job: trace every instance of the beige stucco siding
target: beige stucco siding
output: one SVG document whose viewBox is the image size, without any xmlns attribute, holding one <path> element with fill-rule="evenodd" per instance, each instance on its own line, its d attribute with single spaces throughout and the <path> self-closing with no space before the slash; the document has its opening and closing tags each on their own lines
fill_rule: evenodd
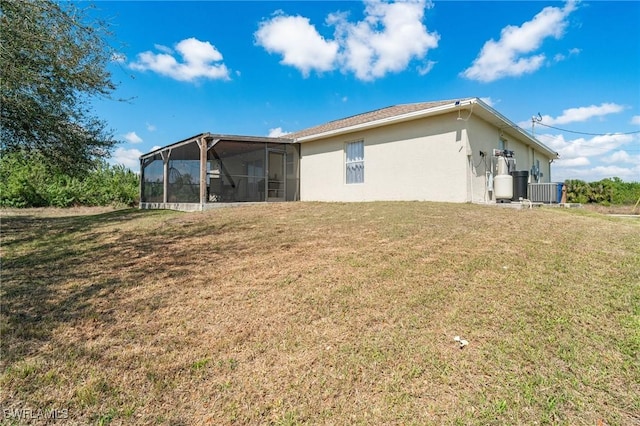
<svg viewBox="0 0 640 426">
<path fill-rule="evenodd" d="M 488 174 L 491 170 L 493 149 L 498 149 L 500 142 L 500 130 L 481 119 L 471 116 L 469 120 L 465 122 L 466 133 L 469 139 L 469 143 L 471 155 L 467 172 L 470 177 L 470 183 L 469 188 L 471 201 L 476 203 L 493 201 L 492 194 L 487 189 Z M 481 150 L 486 156 L 480 155 Z M 506 149 L 510 149 L 507 145 Z"/>
<path fill-rule="evenodd" d="M 493 150 L 499 148 L 501 138 L 505 140 L 505 149 L 513 151 L 516 162 L 516 170 L 523 170 L 530 171 L 536 159 L 540 161 L 540 166 L 543 176 L 540 182 L 550 182 L 550 158 L 546 155 L 529 145 L 514 132 L 507 129 L 501 129 L 481 119 L 472 116 L 465 124 L 468 132 L 470 150 L 472 154 L 468 174 L 470 178 L 469 190 L 471 199 L 475 202 L 493 202 L 492 194 L 487 189 L 488 173 L 491 169 L 491 158 Z M 480 151 L 486 153 L 485 157 L 480 156 Z"/>
<path fill-rule="evenodd" d="M 467 164 L 467 152 L 466 137 L 455 114 L 405 122 L 301 144 L 301 199 L 308 201 L 362 201 L 385 200 L 421 200 L 463 202 L 468 201 Z M 364 140 L 364 184 L 345 184 L 345 143 Z"/>
<path fill-rule="evenodd" d="M 505 139 L 505 148 L 514 151 L 516 169 L 529 171 L 536 160 L 540 160 L 540 168 L 543 174 L 541 182 L 550 182 L 550 158 L 544 153 L 533 148 L 518 131 L 507 127 L 502 129 L 475 115 L 465 116 L 460 121 L 456 112 L 394 124 L 314 141 L 302 141 L 300 174 L 301 200 L 314 201 L 428 200 L 435 201 L 488 203 L 495 201 L 487 184 L 492 167 L 492 152 L 500 147 L 500 139 Z M 359 140 L 364 140 L 364 184 L 345 184 L 345 144 Z"/>
</svg>

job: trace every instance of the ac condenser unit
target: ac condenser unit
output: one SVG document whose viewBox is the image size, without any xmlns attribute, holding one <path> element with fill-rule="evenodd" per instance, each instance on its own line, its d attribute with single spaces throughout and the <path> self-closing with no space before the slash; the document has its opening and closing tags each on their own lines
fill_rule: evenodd
<svg viewBox="0 0 640 426">
<path fill-rule="evenodd" d="M 553 203 L 558 203 L 558 183 L 530 183 L 529 186 L 529 197 L 532 202 Z"/>
</svg>

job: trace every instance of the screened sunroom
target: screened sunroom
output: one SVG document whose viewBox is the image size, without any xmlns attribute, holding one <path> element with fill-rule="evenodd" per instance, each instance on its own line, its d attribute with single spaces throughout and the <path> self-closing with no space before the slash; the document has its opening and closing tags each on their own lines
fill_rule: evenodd
<svg viewBox="0 0 640 426">
<path fill-rule="evenodd" d="M 201 210 L 218 206 L 224 203 L 286 201 L 299 201 L 299 164 L 300 154 L 299 145 L 286 138 L 276 138 L 218 135 L 206 133 L 158 149 L 140 157 L 141 167 L 141 208 L 165 208 L 183 210 Z"/>
</svg>

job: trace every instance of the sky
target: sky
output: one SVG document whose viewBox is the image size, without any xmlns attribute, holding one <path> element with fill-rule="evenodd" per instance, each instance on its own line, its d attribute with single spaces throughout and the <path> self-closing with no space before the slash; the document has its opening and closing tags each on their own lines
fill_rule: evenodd
<svg viewBox="0 0 640 426">
<path fill-rule="evenodd" d="M 112 100 L 95 100 L 95 114 L 106 121 L 120 142 L 110 161 L 139 171 L 138 157 L 148 151 L 204 132 L 259 136 L 278 136 L 341 118 L 397 104 L 478 97 L 559 154 L 560 158 L 552 163 L 551 181 L 578 179 L 593 181 L 615 176 L 627 181 L 640 181 L 640 37 L 637 32 L 640 19 L 640 1 L 442 1 L 412 0 L 404 2 L 370 1 L 98 1 L 94 14 L 108 23 L 114 35 L 110 43 L 116 50 L 109 67 L 117 87 Z"/>
</svg>

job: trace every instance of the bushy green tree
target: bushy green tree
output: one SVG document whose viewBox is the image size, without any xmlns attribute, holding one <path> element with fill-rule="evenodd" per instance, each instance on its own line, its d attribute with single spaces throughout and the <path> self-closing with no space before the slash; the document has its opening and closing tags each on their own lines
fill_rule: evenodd
<svg viewBox="0 0 640 426">
<path fill-rule="evenodd" d="M 41 189 L 47 180 L 49 173 L 44 163 L 37 161 L 38 153 L 32 154 L 22 151 L 15 151 L 10 153 L 5 154 L 0 157 L 0 206 L 5 207 L 38 207 L 47 205 L 48 202 L 43 195 Z"/>
<path fill-rule="evenodd" d="M 96 160 L 83 176 L 69 175 L 47 166 L 42 154 L 23 151 L 14 151 L 0 158 L 0 207 L 64 207 L 77 206 L 134 205 L 139 199 L 139 179 L 137 175 L 123 166 L 113 166 L 102 160 Z"/>
<path fill-rule="evenodd" d="M 613 192 L 612 203 L 617 204 L 633 204 L 637 202 L 640 197 L 640 182 L 626 182 L 617 177 L 613 177 L 615 178 L 610 179 L 610 184 L 613 188 Z"/>
<path fill-rule="evenodd" d="M 567 203 L 579 203 L 583 204 L 589 201 L 588 195 L 589 187 L 588 183 L 584 181 L 576 179 L 571 179 L 564 182 L 566 190 L 567 198 Z"/>
<path fill-rule="evenodd" d="M 588 183 L 584 181 L 576 179 L 565 181 L 567 192 L 567 202 L 586 204 L 584 203 L 613 204 L 634 204 L 640 197 L 640 182 L 626 182 L 617 177 L 612 178 L 606 178 L 599 181 Z"/>
<path fill-rule="evenodd" d="M 0 0 L 0 154 L 5 155 L 11 152 L 41 153 L 47 163 L 68 175 L 82 174 L 90 168 L 96 158 L 105 158 L 117 142 L 107 129 L 105 122 L 93 116 L 90 106 L 91 99 L 97 96 L 109 96 L 115 87 L 107 67 L 113 53 L 108 44 L 108 27 L 103 23 L 89 20 L 87 10 L 78 8 L 72 2 L 56 2 L 49 0 Z"/>
</svg>

